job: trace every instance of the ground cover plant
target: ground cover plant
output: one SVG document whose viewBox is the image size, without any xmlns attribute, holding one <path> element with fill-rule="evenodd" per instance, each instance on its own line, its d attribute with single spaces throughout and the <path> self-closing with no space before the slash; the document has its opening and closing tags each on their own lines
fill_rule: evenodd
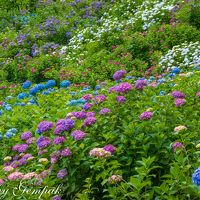
<svg viewBox="0 0 200 200">
<path fill-rule="evenodd" d="M 200 109 L 200 38 L 199 19 L 200 7 L 198 1 L 179 0 L 161 1 L 152 0 L 118 1 L 50 0 L 24 1 L 1 1 L 0 5 L 2 9 L 0 25 L 1 29 L 0 46 L 0 195 L 1 199 L 42 199 L 46 200 L 75 199 L 87 200 L 92 199 L 145 199 L 200 199 L 200 164 L 199 155 L 200 141 L 199 137 Z"/>
</svg>

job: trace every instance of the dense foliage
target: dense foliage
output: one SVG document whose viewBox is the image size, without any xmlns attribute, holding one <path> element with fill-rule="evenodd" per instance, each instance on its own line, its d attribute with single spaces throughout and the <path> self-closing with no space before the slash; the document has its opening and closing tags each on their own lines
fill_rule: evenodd
<svg viewBox="0 0 200 200">
<path fill-rule="evenodd" d="M 39 0 L 35 1 L 21 0 L 5 1 L 1 0 L 0 5 L 2 11 L 0 15 L 0 87 L 0 198 L 5 199 L 51 199 L 55 200 L 66 199 L 117 199 L 121 200 L 130 199 L 199 199 L 200 171 L 199 149 L 200 145 L 199 133 L 200 111 L 200 28 L 200 7 L 197 1 L 186 1 L 172 0 L 164 1 L 148 0 L 102 1 L 82 0 Z"/>
</svg>

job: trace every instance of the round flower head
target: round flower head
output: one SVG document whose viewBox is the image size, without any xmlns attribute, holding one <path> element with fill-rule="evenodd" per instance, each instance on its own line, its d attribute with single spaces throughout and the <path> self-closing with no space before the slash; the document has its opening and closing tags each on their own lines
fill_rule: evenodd
<svg viewBox="0 0 200 200">
<path fill-rule="evenodd" d="M 152 112 L 146 111 L 144 112 L 139 116 L 140 120 L 147 120 L 152 118 L 153 114 Z"/>
<path fill-rule="evenodd" d="M 9 174 L 7 178 L 10 180 L 24 179 L 22 178 L 24 177 L 23 173 L 19 172 L 14 172 L 10 174 L 10 176 Z"/>
<path fill-rule="evenodd" d="M 23 140 L 27 140 L 31 138 L 32 137 L 32 133 L 30 132 L 25 132 L 21 134 L 21 139 Z"/>
<path fill-rule="evenodd" d="M 113 76 L 114 81 L 115 80 L 120 80 L 123 76 L 124 78 L 125 73 L 126 75 L 126 70 L 119 70 L 115 72 Z"/>
<path fill-rule="evenodd" d="M 86 133 L 82 132 L 84 131 L 78 130 L 74 130 L 71 134 L 72 137 L 76 140 L 80 140 L 84 138 L 85 136 L 86 138 Z"/>
<path fill-rule="evenodd" d="M 106 100 L 106 96 L 104 95 L 98 95 L 94 97 L 94 102 L 97 104 L 104 102 Z"/>
<path fill-rule="evenodd" d="M 62 156 L 63 157 L 67 157 L 71 155 L 71 150 L 68 148 L 66 148 L 64 149 L 60 152 L 61 157 Z"/>
<path fill-rule="evenodd" d="M 182 149 L 184 148 L 184 145 L 183 144 L 179 142 L 176 142 L 172 144 L 172 147 L 173 149 L 175 153 L 177 148 Z"/>
<path fill-rule="evenodd" d="M 122 180 L 122 176 L 118 175 L 111 175 L 113 176 L 109 177 L 108 182 L 111 184 L 116 184 L 117 182 L 121 182 Z"/>
<path fill-rule="evenodd" d="M 46 158 L 41 158 L 37 161 L 40 163 L 48 163 L 48 159 Z"/>
<path fill-rule="evenodd" d="M 139 90 L 143 90 L 144 87 L 148 85 L 146 84 L 148 84 L 146 80 L 145 80 L 139 79 L 141 80 L 137 80 L 135 84 L 135 88 Z"/>
<path fill-rule="evenodd" d="M 175 107 L 180 107 L 186 103 L 186 100 L 185 99 L 177 98 L 174 102 L 174 104 L 177 106 Z"/>
<path fill-rule="evenodd" d="M 81 107 L 85 110 L 89 110 L 92 106 L 92 104 L 88 103 L 86 103 Z"/>
<path fill-rule="evenodd" d="M 195 185 L 200 186 L 200 167 L 198 167 L 192 175 L 192 181 Z"/>
<path fill-rule="evenodd" d="M 121 83 L 115 87 L 115 91 L 119 93 L 127 93 L 129 91 L 133 89 L 131 88 L 133 88 L 131 84 L 127 82 L 123 82 L 125 83 Z"/>
<path fill-rule="evenodd" d="M 96 113 L 93 111 L 89 112 L 87 112 L 86 115 L 88 117 L 95 117 Z"/>
<path fill-rule="evenodd" d="M 62 179 L 68 174 L 66 169 L 64 169 L 60 170 L 57 174 L 57 178 Z"/>
<path fill-rule="evenodd" d="M 185 94 L 181 93 L 183 92 L 178 91 L 174 91 L 170 94 L 174 97 L 172 98 L 179 98 L 180 99 L 185 98 Z"/>
<path fill-rule="evenodd" d="M 104 150 L 106 149 L 100 148 L 96 148 L 92 149 L 89 153 L 90 156 L 93 156 L 99 158 L 107 157 L 111 156 L 111 152 Z"/>
<path fill-rule="evenodd" d="M 47 131 L 51 129 L 54 125 L 52 122 L 45 121 L 41 121 L 43 122 L 40 122 L 37 128 L 37 131 L 38 133 L 42 133 Z"/>
<path fill-rule="evenodd" d="M 63 136 L 59 136 L 53 139 L 55 140 L 53 141 L 55 145 L 58 145 L 64 142 L 65 141 L 65 137 Z"/>
<path fill-rule="evenodd" d="M 116 99 L 118 103 L 122 103 L 126 101 L 126 98 L 123 96 L 117 96 Z"/>
<path fill-rule="evenodd" d="M 104 109 L 101 109 L 99 113 L 100 115 L 104 115 L 111 112 L 110 109 L 106 108 L 102 108 Z"/>
<path fill-rule="evenodd" d="M 89 126 L 95 123 L 96 122 L 96 118 L 94 117 L 87 117 L 84 121 L 83 126 Z"/>
<path fill-rule="evenodd" d="M 51 143 L 51 142 L 50 138 L 46 137 L 41 137 L 36 140 L 36 144 L 39 149 L 42 149 L 50 145 Z"/>
<path fill-rule="evenodd" d="M 179 126 L 178 126 L 174 128 L 174 132 L 178 133 L 178 132 L 182 131 L 187 130 L 187 127 L 186 127 L 182 125 L 181 125 Z"/>
<path fill-rule="evenodd" d="M 51 199 L 54 200 L 61 200 L 61 197 L 59 196 L 55 196 Z"/>
<path fill-rule="evenodd" d="M 4 184 L 5 181 L 2 179 L 0 179 L 0 186 Z"/>
<path fill-rule="evenodd" d="M 112 154 L 114 154 L 116 150 L 116 149 L 113 145 L 109 144 L 105 146 L 104 145 L 103 149 L 110 152 Z"/>
<path fill-rule="evenodd" d="M 93 98 L 92 94 L 86 94 L 81 98 L 88 101 L 92 99 Z"/>
<path fill-rule="evenodd" d="M 29 180 L 38 176 L 37 175 L 35 172 L 31 172 L 26 174 L 23 176 L 24 181 L 25 180 Z"/>
<path fill-rule="evenodd" d="M 196 95 L 198 97 L 200 97 L 200 92 L 197 92 Z"/>
<path fill-rule="evenodd" d="M 13 152 L 14 151 L 18 151 L 19 153 L 26 152 L 28 148 L 28 145 L 26 144 L 16 144 L 16 145 L 12 147 Z"/>
</svg>

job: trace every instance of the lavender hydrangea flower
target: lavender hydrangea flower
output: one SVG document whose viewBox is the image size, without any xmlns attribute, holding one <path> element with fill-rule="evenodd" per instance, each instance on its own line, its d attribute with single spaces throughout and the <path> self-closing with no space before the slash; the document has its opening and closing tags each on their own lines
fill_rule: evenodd
<svg viewBox="0 0 200 200">
<path fill-rule="evenodd" d="M 82 119 L 86 118 L 86 112 L 82 110 L 83 111 L 76 112 L 72 112 L 72 115 L 78 119 Z"/>
<path fill-rule="evenodd" d="M 60 170 L 57 174 L 57 178 L 62 179 L 68 174 L 66 169 L 64 169 Z"/>
<path fill-rule="evenodd" d="M 78 130 L 74 130 L 71 134 L 72 137 L 76 140 L 80 140 L 84 138 L 85 136 L 86 138 L 86 133 L 82 132 L 84 131 Z"/>
<path fill-rule="evenodd" d="M 53 122 L 43 121 L 41 122 L 40 122 L 37 128 L 37 132 L 40 133 L 41 133 L 45 132 L 49 130 L 54 126 Z"/>
<path fill-rule="evenodd" d="M 140 120 L 144 120 L 151 119 L 153 115 L 152 112 L 146 111 L 144 112 L 139 116 Z"/>
<path fill-rule="evenodd" d="M 133 88 L 131 84 L 127 82 L 123 82 L 125 83 L 121 83 L 115 87 L 115 91 L 119 93 L 127 93 L 129 91 L 133 89 L 131 88 Z"/>
<path fill-rule="evenodd" d="M 25 132 L 21 134 L 21 139 L 23 140 L 27 140 L 31 138 L 32 137 L 32 133 L 30 132 Z"/>
<path fill-rule="evenodd" d="M 62 156 L 63 157 L 67 157 L 71 155 L 71 150 L 68 148 L 66 148 L 64 149 L 60 152 L 61 157 Z"/>
<path fill-rule="evenodd" d="M 176 142 L 172 144 L 172 147 L 173 149 L 175 153 L 177 148 L 182 149 L 184 148 L 184 145 L 183 144 L 179 142 Z"/>
<path fill-rule="evenodd" d="M 26 152 L 28 148 L 28 145 L 26 144 L 15 144 L 17 145 L 13 146 L 12 150 L 14 151 L 18 151 L 20 153 Z"/>
<path fill-rule="evenodd" d="M 106 108 L 102 108 L 104 109 L 101 109 L 99 113 L 100 115 L 104 115 L 111 112 L 110 109 Z"/>
<path fill-rule="evenodd" d="M 172 98 L 177 98 L 181 99 L 185 98 L 185 94 L 179 91 L 174 91 L 170 94 L 174 97 Z"/>
<path fill-rule="evenodd" d="M 68 131 L 73 128 L 75 123 L 74 122 L 73 120 L 69 118 L 70 119 L 62 119 L 58 120 L 57 124 L 56 122 L 56 127 L 54 131 L 54 134 L 59 134 L 64 131 Z"/>
<path fill-rule="evenodd" d="M 181 98 L 177 98 L 174 102 L 174 103 L 176 107 L 180 107 L 186 103 L 186 100 Z"/>
<path fill-rule="evenodd" d="M 96 122 L 96 118 L 94 117 L 87 117 L 84 121 L 83 127 L 84 126 L 89 126 L 95 123 Z"/>
<path fill-rule="evenodd" d="M 89 110 L 92 106 L 92 104 L 88 103 L 86 103 L 81 107 L 85 110 Z"/>
<path fill-rule="evenodd" d="M 117 96 L 116 99 L 118 103 L 122 103 L 126 101 L 126 98 L 123 96 Z"/>
<path fill-rule="evenodd" d="M 50 145 L 51 143 L 51 142 L 50 138 L 46 137 L 41 137 L 36 140 L 36 144 L 39 149 L 42 149 Z"/>
<path fill-rule="evenodd" d="M 148 82 L 145 80 L 139 79 L 141 80 L 137 80 L 135 84 L 135 88 L 139 90 L 143 90 L 144 87 L 147 86 Z"/>
<path fill-rule="evenodd" d="M 104 145 L 103 149 L 111 153 L 112 154 L 114 154 L 116 150 L 116 149 L 113 145 L 109 144 L 105 146 Z"/>
<path fill-rule="evenodd" d="M 119 70 L 115 72 L 113 76 L 114 81 L 115 80 L 119 80 L 127 73 L 126 70 Z"/>
<path fill-rule="evenodd" d="M 104 102 L 106 100 L 106 96 L 104 95 L 98 95 L 94 97 L 94 102 L 97 104 Z"/>
<path fill-rule="evenodd" d="M 58 145 L 64 142 L 65 141 L 65 137 L 63 136 L 59 136 L 53 139 L 55 140 L 53 141 L 55 145 Z"/>
<path fill-rule="evenodd" d="M 51 199 L 54 200 L 61 200 L 61 197 L 59 196 L 55 196 Z"/>
<path fill-rule="evenodd" d="M 89 117 L 95 117 L 96 113 L 93 111 L 89 112 L 87 112 L 86 116 Z"/>
</svg>

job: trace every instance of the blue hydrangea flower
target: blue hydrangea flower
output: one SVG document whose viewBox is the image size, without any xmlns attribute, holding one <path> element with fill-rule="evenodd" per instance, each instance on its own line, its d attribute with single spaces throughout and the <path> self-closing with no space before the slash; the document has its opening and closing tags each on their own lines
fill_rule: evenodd
<svg viewBox="0 0 200 200">
<path fill-rule="evenodd" d="M 66 80 L 65 80 L 60 83 L 60 87 L 69 87 L 71 83 L 70 81 Z"/>
<path fill-rule="evenodd" d="M 169 78 L 173 78 L 176 74 L 175 73 L 171 73 L 168 75 Z"/>
<path fill-rule="evenodd" d="M 194 65 L 193 70 L 200 70 L 200 66 L 195 66 Z"/>
<path fill-rule="evenodd" d="M 14 133 L 7 131 L 5 135 L 5 138 L 10 138 L 14 136 Z"/>
<path fill-rule="evenodd" d="M 12 108 L 9 104 L 5 106 L 4 109 L 8 111 L 11 111 L 12 109 Z"/>
<path fill-rule="evenodd" d="M 162 90 L 162 92 L 161 90 L 159 95 L 161 96 L 165 95 L 165 91 Z"/>
<path fill-rule="evenodd" d="M 100 94 L 96 91 L 92 93 L 95 95 L 97 95 Z"/>
<path fill-rule="evenodd" d="M 45 86 L 46 88 L 50 88 L 56 86 L 56 81 L 54 80 L 51 80 L 47 81 L 47 82 Z"/>
<path fill-rule="evenodd" d="M 12 128 L 7 131 L 14 133 L 17 133 L 19 131 L 15 128 Z"/>
<path fill-rule="evenodd" d="M 180 68 L 176 67 L 172 69 L 172 75 L 173 73 L 176 74 L 180 73 Z"/>
<path fill-rule="evenodd" d="M 29 96 L 25 93 L 23 92 L 19 94 L 18 94 L 17 98 L 20 99 L 24 99 Z"/>
<path fill-rule="evenodd" d="M 72 95 L 78 94 L 76 93 L 78 92 L 72 92 L 74 91 L 68 93 Z"/>
<path fill-rule="evenodd" d="M 27 89 L 30 88 L 31 84 L 31 82 L 29 81 L 27 81 L 23 83 L 22 86 L 23 89 Z"/>
<path fill-rule="evenodd" d="M 100 90 L 101 89 L 100 85 L 97 85 L 95 88 L 95 90 Z"/>
<path fill-rule="evenodd" d="M 3 114 L 3 110 L 0 110 L 0 115 L 2 115 Z"/>
<path fill-rule="evenodd" d="M 192 175 L 192 181 L 195 185 L 200 186 L 200 167 L 198 167 Z"/>
<path fill-rule="evenodd" d="M 133 78 L 133 76 L 126 76 L 126 80 L 134 79 Z"/>
</svg>

